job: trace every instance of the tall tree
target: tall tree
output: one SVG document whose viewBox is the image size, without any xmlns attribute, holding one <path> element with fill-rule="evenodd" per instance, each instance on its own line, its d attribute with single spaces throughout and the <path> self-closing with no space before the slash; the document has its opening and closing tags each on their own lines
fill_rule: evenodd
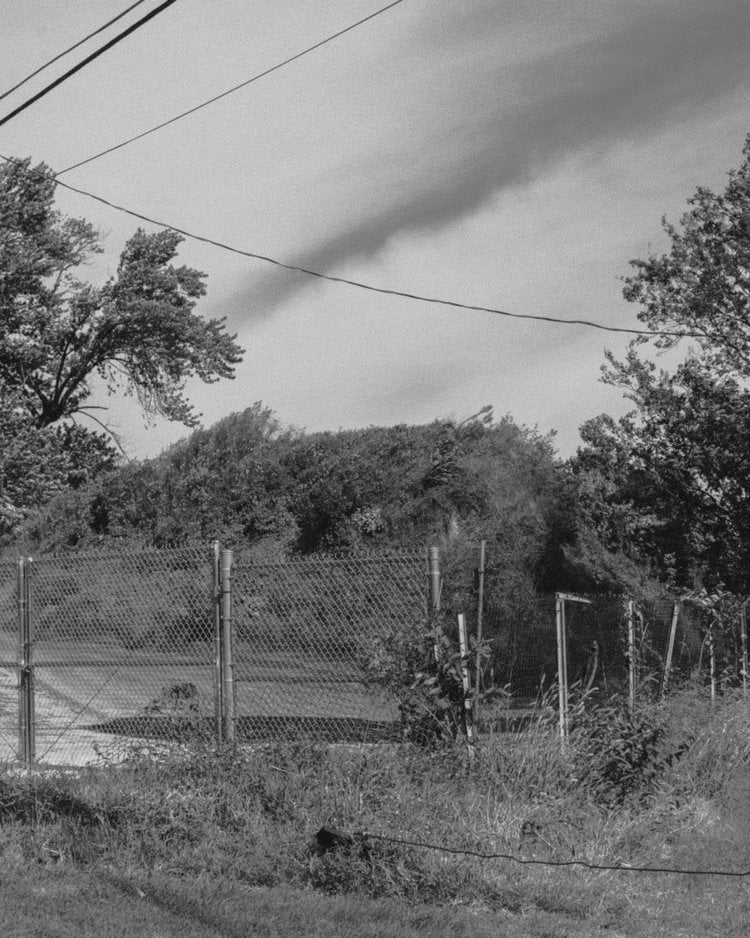
<svg viewBox="0 0 750 938">
<path fill-rule="evenodd" d="M 575 462 L 576 472 L 588 494 L 589 521 L 604 547 L 654 567 L 678 586 L 695 586 L 705 577 L 745 591 L 750 585 L 750 489 L 746 482 L 750 453 L 750 394 L 745 385 L 750 376 L 750 135 L 744 145 L 742 166 L 730 173 L 723 194 L 699 187 L 678 226 L 662 222 L 671 244 L 668 252 L 632 262 L 636 272 L 625 280 L 624 298 L 640 304 L 639 319 L 658 335 L 634 340 L 623 362 L 608 353 L 604 380 L 623 389 L 635 409 L 617 422 L 603 415 L 581 428 L 585 445 Z M 656 350 L 674 349 L 680 342 L 688 344 L 685 357 L 670 371 L 656 367 L 644 353 L 648 342 Z"/>
<path fill-rule="evenodd" d="M 29 159 L 6 163 L 0 170 L 0 368 L 4 385 L 19 395 L 37 427 L 45 427 L 64 418 L 90 411 L 91 381 L 99 375 L 110 388 L 136 395 L 146 411 L 193 426 L 198 419 L 184 392 L 185 380 L 194 375 L 207 382 L 231 377 L 243 353 L 220 320 L 205 320 L 194 313 L 196 300 L 205 294 L 204 275 L 193 268 L 171 264 L 182 238 L 169 230 L 149 235 L 139 229 L 126 245 L 115 276 L 99 288 L 78 279 L 77 270 L 93 255 L 102 251 L 98 234 L 86 220 L 63 217 L 54 207 L 55 176 L 43 163 L 31 170 Z"/>
<path fill-rule="evenodd" d="M 28 159 L 6 162 L 0 171 L 0 535 L 12 534 L 26 515 L 58 492 L 73 487 L 114 463 L 115 454 L 107 436 L 77 424 L 73 418 L 84 415 L 98 419 L 90 402 L 93 379 L 102 378 L 109 389 L 136 395 L 146 412 L 194 426 L 198 416 L 185 396 L 185 379 L 195 375 L 208 383 L 231 376 L 243 353 L 220 320 L 204 320 L 193 312 L 197 301 L 205 292 L 204 275 L 189 267 L 172 265 L 181 237 L 169 231 L 149 235 L 139 229 L 124 247 L 116 275 L 99 288 L 78 278 L 79 268 L 102 250 L 98 234 L 86 220 L 65 217 L 54 207 L 55 183 L 51 170 L 42 163 L 32 169 Z"/>
</svg>

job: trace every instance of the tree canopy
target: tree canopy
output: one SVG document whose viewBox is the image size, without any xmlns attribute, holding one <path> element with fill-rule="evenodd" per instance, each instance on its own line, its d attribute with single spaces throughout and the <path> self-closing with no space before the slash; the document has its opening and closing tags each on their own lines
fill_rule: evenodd
<svg viewBox="0 0 750 938">
<path fill-rule="evenodd" d="M 80 266 L 102 249 L 99 235 L 86 220 L 63 217 L 54 207 L 55 176 L 43 163 L 31 169 L 29 159 L 4 164 L 0 169 L 0 363 L 3 384 L 18 395 L 38 428 L 87 411 L 94 377 L 102 377 L 110 389 L 136 395 L 146 411 L 193 426 L 198 419 L 184 392 L 185 380 L 194 375 L 207 382 L 231 377 L 243 353 L 220 320 L 206 320 L 193 313 L 197 299 L 205 294 L 205 275 L 192 268 L 172 264 L 182 237 L 170 231 L 148 234 L 139 229 L 125 245 L 116 275 L 99 288 L 77 278 Z"/>
<path fill-rule="evenodd" d="M 656 338 L 640 337 L 633 341 L 623 362 L 609 354 L 604 380 L 623 389 L 635 407 L 619 421 L 603 414 L 582 427 L 583 445 L 573 467 L 588 496 L 584 502 L 590 531 L 598 538 L 599 563 L 607 550 L 649 567 L 680 589 L 720 582 L 742 592 L 750 589 L 750 488 L 746 482 L 750 455 L 750 394 L 745 383 L 750 379 L 750 136 L 740 168 L 731 172 L 723 194 L 699 187 L 678 227 L 663 221 L 671 245 L 668 252 L 632 262 L 636 272 L 625 280 L 624 297 L 640 305 L 639 319 L 657 333 Z M 686 355 L 671 369 L 661 368 L 644 352 L 672 349 L 687 342 Z"/>
<path fill-rule="evenodd" d="M 0 457 L 0 534 L 10 534 L 29 512 L 59 492 L 82 483 L 113 464 L 115 452 L 107 435 L 70 420 L 85 415 L 103 425 L 94 412 L 104 409 L 90 404 L 94 379 L 102 379 L 110 392 L 119 390 L 137 397 L 146 412 L 194 426 L 199 418 L 185 395 L 185 380 L 193 375 L 207 382 L 231 377 L 243 354 L 221 320 L 205 320 L 194 312 L 197 300 L 205 294 L 205 276 L 194 268 L 172 264 L 182 237 L 170 231 L 148 234 L 139 228 L 122 251 L 116 275 L 99 288 L 79 278 L 80 268 L 103 249 L 98 234 L 86 220 L 64 217 L 55 207 L 55 176 L 44 163 L 32 168 L 29 159 L 6 162 L 0 169 Z"/>
</svg>

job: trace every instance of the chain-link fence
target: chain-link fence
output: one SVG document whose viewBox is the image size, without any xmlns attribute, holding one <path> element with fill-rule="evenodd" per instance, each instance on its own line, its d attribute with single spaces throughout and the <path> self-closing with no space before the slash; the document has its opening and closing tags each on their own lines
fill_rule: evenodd
<svg viewBox="0 0 750 938">
<path fill-rule="evenodd" d="M 123 738 L 168 738 L 189 732 L 212 734 L 215 690 L 211 560 L 207 550 L 187 549 L 111 555 L 73 555 L 35 560 L 29 566 L 33 654 L 36 761 L 54 763 L 87 762 L 114 749 Z"/>
<path fill-rule="evenodd" d="M 199 738 L 243 742 L 296 739 L 344 742 L 400 739 L 407 728 L 409 692 L 433 671 L 457 659 L 455 619 L 459 613 L 476 629 L 477 615 L 470 583 L 447 584 L 445 609 L 435 616 L 442 585 L 433 549 L 429 565 L 424 551 L 369 553 L 267 562 L 221 550 L 204 548 L 115 554 L 75 554 L 0 564 L 0 761 L 81 763 L 126 752 L 135 741 Z M 559 709 L 562 727 L 567 699 L 603 700 L 656 697 L 668 683 L 697 678 L 717 693 L 742 683 L 744 671 L 738 600 L 720 612 L 695 600 L 630 607 L 622 597 L 531 596 L 517 608 L 486 603 L 483 629 L 489 652 L 483 659 L 470 644 L 467 658 L 480 729 L 520 730 L 535 713 Z M 563 694 L 557 668 L 562 654 L 565 666 Z M 444 631 L 441 647 L 430 628 L 439 625 Z"/>
<path fill-rule="evenodd" d="M 234 668 L 237 739 L 299 739 L 369 741 L 399 737 L 399 715 L 395 696 L 372 679 L 379 669 L 377 659 L 384 642 L 404 629 L 425 630 L 427 581 L 424 551 L 299 559 L 267 564 L 238 558 L 233 573 Z"/>
<path fill-rule="evenodd" d="M 18 756 L 18 618 L 17 593 L 17 565 L 11 562 L 0 562 L 0 762 L 14 761 Z"/>
</svg>

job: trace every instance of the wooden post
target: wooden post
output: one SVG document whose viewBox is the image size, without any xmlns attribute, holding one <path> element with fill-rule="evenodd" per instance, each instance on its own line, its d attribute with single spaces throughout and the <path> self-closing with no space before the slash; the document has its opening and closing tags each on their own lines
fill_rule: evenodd
<svg viewBox="0 0 750 938">
<path fill-rule="evenodd" d="M 480 699 L 482 680 L 482 664 L 480 648 L 483 638 L 483 614 L 486 547 L 486 540 L 480 542 L 477 592 L 478 590 L 477 605 L 477 625 L 476 640 L 477 644 L 475 662 L 474 709 L 475 717 L 479 718 Z"/>
<path fill-rule="evenodd" d="M 468 661 L 469 654 L 468 650 L 465 615 L 458 613 L 458 624 L 459 644 L 461 659 L 461 672 L 463 692 L 463 720 L 466 739 L 470 754 L 473 758 L 474 752 L 474 736 L 472 702 L 470 679 Z"/>
<path fill-rule="evenodd" d="M 233 669 L 232 630 L 231 578 L 233 555 L 233 551 L 224 548 L 220 553 L 221 573 L 221 626 L 222 648 L 222 685 L 223 713 L 223 737 L 225 742 L 231 743 L 235 742 L 235 695 Z"/>
<path fill-rule="evenodd" d="M 677 600 L 674 605 L 669 637 L 659 696 L 660 701 L 665 696 L 668 686 L 670 677 L 676 632 L 680 609 L 680 600 Z"/>
<path fill-rule="evenodd" d="M 214 629 L 214 665 L 213 670 L 215 735 L 217 745 L 221 745 L 223 738 L 223 685 L 222 662 L 222 639 L 221 572 L 220 560 L 221 552 L 221 546 L 219 541 L 215 540 L 212 545 L 212 598 Z"/>
<path fill-rule="evenodd" d="M 747 696 L 748 662 L 747 631 L 747 606 L 750 601 L 750 599 L 746 599 L 741 606 L 741 614 L 740 618 L 741 632 L 741 672 L 743 692 L 743 696 Z"/>
<path fill-rule="evenodd" d="M 635 604 L 630 598 L 626 602 L 627 637 L 628 677 L 628 709 L 632 715 L 635 707 L 636 683 L 635 640 Z"/>
<path fill-rule="evenodd" d="M 35 717 L 33 647 L 33 625 L 31 613 L 30 567 L 31 563 L 30 558 L 20 558 L 18 565 L 17 593 L 19 637 L 19 758 L 27 765 L 32 765 L 35 761 Z"/>
</svg>

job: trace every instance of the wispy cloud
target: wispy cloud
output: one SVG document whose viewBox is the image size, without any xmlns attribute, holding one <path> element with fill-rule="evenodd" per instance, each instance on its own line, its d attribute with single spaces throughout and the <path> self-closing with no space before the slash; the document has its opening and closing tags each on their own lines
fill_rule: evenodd
<svg viewBox="0 0 750 938">
<path fill-rule="evenodd" d="M 444 4 L 439 19 L 430 19 L 435 8 L 422 8 L 414 19 L 411 32 L 390 55 L 409 59 L 423 79 L 410 85 L 411 98 L 394 111 L 376 115 L 357 148 L 350 148 L 336 162 L 322 196 L 337 199 L 336 231 L 320 230 L 299 252 L 283 260 L 331 273 L 350 259 L 375 255 L 400 233 L 438 228 L 472 212 L 499 191 L 525 184 L 569 156 L 642 136 L 706 107 L 750 81 L 747 50 L 750 46 L 750 5 L 743 0 L 669 0 L 655 4 L 632 2 L 605 4 L 589 16 L 592 4 L 580 0 L 563 5 L 524 3 Z M 301 275 L 263 269 L 247 277 L 231 306 L 252 310 L 248 320 L 264 318 L 311 281 Z M 560 10 L 560 22 L 550 23 L 550 10 Z"/>
</svg>

